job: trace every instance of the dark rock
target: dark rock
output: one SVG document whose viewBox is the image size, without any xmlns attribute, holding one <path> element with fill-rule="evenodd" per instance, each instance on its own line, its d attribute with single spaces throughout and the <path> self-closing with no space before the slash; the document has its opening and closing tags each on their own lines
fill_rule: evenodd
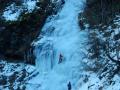
<svg viewBox="0 0 120 90">
<path fill-rule="evenodd" d="M 40 2 L 41 8 L 33 11 L 32 13 L 26 13 L 28 14 L 22 13 L 22 14 L 18 21 L 14 21 L 10 22 L 10 21 L 8 22 L 0 21 L 0 52 L 5 59 L 11 61 L 23 61 L 27 59 L 28 63 L 29 63 L 29 60 L 32 61 L 31 64 L 35 63 L 34 62 L 34 55 L 33 54 L 31 48 L 32 48 L 31 45 L 32 41 L 39 35 L 41 29 L 44 24 L 47 17 L 52 14 L 53 10 L 52 5 L 49 0 L 45 0 L 45 1 Z M 28 53 L 30 54 L 29 57 L 29 58 L 27 57 Z M 32 53 L 29 53 L 30 52 Z"/>
<path fill-rule="evenodd" d="M 103 24 L 107 24 L 106 25 L 111 23 L 112 21 L 113 23 L 113 17 L 114 19 L 115 15 L 119 15 L 120 13 L 120 0 L 114 0 L 116 1 L 112 0 L 87 0 L 87 4 L 84 12 L 85 14 L 84 15 L 87 19 L 90 24 L 90 25 L 94 26 L 93 25 Z"/>
<path fill-rule="evenodd" d="M 7 78 L 4 76 L 0 76 L 0 85 L 6 85 L 7 83 Z"/>
</svg>

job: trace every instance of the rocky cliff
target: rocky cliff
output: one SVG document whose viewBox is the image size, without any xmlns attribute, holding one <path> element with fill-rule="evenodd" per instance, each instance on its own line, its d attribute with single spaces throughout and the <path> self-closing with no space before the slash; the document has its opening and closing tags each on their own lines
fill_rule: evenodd
<svg viewBox="0 0 120 90">
<path fill-rule="evenodd" d="M 8 20 L 7 21 L 1 16 L 0 27 L 0 58 L 5 59 L 12 61 L 18 60 L 16 61 L 22 61 L 28 59 L 29 61 L 33 61 L 34 59 L 34 58 L 31 45 L 32 41 L 37 37 L 40 32 L 40 30 L 44 24 L 47 17 L 55 13 L 54 10 L 56 8 L 55 4 L 54 4 L 48 0 L 42 0 L 44 1 L 40 1 L 36 2 L 36 6 L 34 10 L 33 11 L 29 13 L 29 12 L 23 9 L 19 17 L 16 21 L 12 21 Z M 0 7 L 10 5 L 10 3 L 14 3 L 16 7 L 23 7 L 21 6 L 20 6 L 22 2 L 18 1 L 6 1 L 6 4 L 5 1 L 1 1 L 0 4 L 5 3 Z M 2 12 L 5 12 L 5 8 L 3 9 L 1 9 L 1 14 L 2 16 Z M 20 3 L 18 6 L 18 2 Z M 13 13 L 16 11 L 12 12 Z"/>
</svg>

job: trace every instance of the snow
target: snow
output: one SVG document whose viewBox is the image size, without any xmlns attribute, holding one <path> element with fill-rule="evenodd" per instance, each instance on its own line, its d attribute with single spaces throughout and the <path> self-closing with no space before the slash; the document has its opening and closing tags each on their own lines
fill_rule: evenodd
<svg viewBox="0 0 120 90">
<path fill-rule="evenodd" d="M 28 0 L 22 4 L 27 8 L 28 12 L 32 12 L 35 8 L 36 6 L 36 2 L 38 1 L 34 0 Z"/>
<path fill-rule="evenodd" d="M 16 21 L 18 18 L 20 14 L 20 11 L 18 11 L 14 13 L 13 14 L 11 10 L 8 11 L 5 11 L 3 15 L 6 20 L 9 21 L 7 20 L 14 21 L 12 20 Z"/>
<path fill-rule="evenodd" d="M 19 86 L 21 89 L 22 90 L 24 89 L 22 89 L 24 85 L 25 87 L 25 80 L 27 77 L 31 77 L 31 73 L 33 76 L 33 72 L 34 72 L 36 68 L 35 67 L 30 65 L 26 65 L 23 63 L 12 63 L 2 60 L 0 60 L 0 90 L 10 90 L 11 85 L 12 86 L 14 90 L 17 90 Z M 3 82 L 8 81 L 4 84 L 2 84 L 2 80 Z M 13 80 L 14 81 L 11 81 L 11 77 Z M 12 78 L 13 77 L 15 78 Z"/>
<path fill-rule="evenodd" d="M 3 71 L 5 72 L 0 73 L 0 75 L 2 75 L 11 76 L 15 71 L 19 71 L 23 68 L 21 64 L 21 67 L 17 67 L 15 64 L 11 63 L 9 63 L 1 61 L 0 63 L 4 65 Z M 13 70 L 15 67 L 16 69 L 13 71 Z"/>
<path fill-rule="evenodd" d="M 119 83 L 120 85 L 120 79 L 118 75 L 115 75 L 114 79 L 113 77 L 113 82 L 115 82 L 110 85 L 106 83 L 106 79 L 104 77 L 101 81 L 95 73 L 87 73 L 87 74 L 89 78 L 87 82 L 86 83 L 81 81 L 79 81 L 83 83 L 82 84 L 79 88 L 78 90 L 120 90 Z"/>
<path fill-rule="evenodd" d="M 7 21 L 11 20 L 9 21 L 16 21 L 20 15 L 21 13 L 21 9 L 17 9 L 16 11 L 15 4 L 11 4 L 11 5 L 7 7 L 3 14 L 3 16 Z"/>
<path fill-rule="evenodd" d="M 5 11 L 3 13 L 3 15 L 2 15 L 5 20 L 10 21 L 17 21 L 21 14 L 24 10 L 27 10 L 27 13 L 31 13 L 36 7 L 36 2 L 38 1 L 34 0 L 28 0 L 24 2 L 23 2 L 21 6 L 17 6 L 14 4 L 9 5 L 11 6 L 6 7 Z"/>
<path fill-rule="evenodd" d="M 34 66 L 28 65 L 26 66 L 25 67 L 26 71 L 29 73 L 33 72 L 33 70 L 34 72 L 36 68 Z"/>
</svg>

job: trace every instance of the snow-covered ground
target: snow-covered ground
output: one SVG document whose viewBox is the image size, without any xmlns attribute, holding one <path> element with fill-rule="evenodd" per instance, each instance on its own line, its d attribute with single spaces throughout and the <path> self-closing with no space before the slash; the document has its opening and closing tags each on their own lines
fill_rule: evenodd
<svg viewBox="0 0 120 90">
<path fill-rule="evenodd" d="M 22 5 L 18 6 L 15 5 L 15 3 L 10 5 L 11 6 L 6 7 L 5 11 L 3 13 L 3 15 L 2 15 L 5 20 L 10 21 L 17 21 L 22 12 L 25 10 L 29 13 L 33 11 L 35 9 L 37 0 L 28 0 L 24 2 L 23 1 Z"/>
<path fill-rule="evenodd" d="M 16 21 L 20 15 L 22 11 L 23 10 L 19 8 L 15 8 L 15 4 L 12 4 L 6 8 L 3 14 L 3 18 L 4 16 L 5 20 Z"/>
<path fill-rule="evenodd" d="M 28 79 L 28 78 L 32 77 L 29 75 L 33 75 L 33 71 L 34 72 L 36 68 L 34 66 L 23 64 L 25 63 L 11 63 L 6 61 L 0 60 L 0 90 L 19 90 L 17 89 L 23 90 L 23 89 L 25 86 L 25 84 Z"/>
</svg>

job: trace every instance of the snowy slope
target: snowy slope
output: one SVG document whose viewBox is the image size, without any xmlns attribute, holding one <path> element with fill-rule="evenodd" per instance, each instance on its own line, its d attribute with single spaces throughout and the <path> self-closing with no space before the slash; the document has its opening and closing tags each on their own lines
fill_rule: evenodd
<svg viewBox="0 0 120 90">
<path fill-rule="evenodd" d="M 3 16 L 4 19 L 8 21 L 17 21 L 22 12 L 26 10 L 29 14 L 31 12 L 35 9 L 37 0 L 28 0 L 26 1 L 25 1 L 21 4 L 23 5 L 18 6 L 14 3 L 7 7 L 5 9 L 2 16 Z"/>
<path fill-rule="evenodd" d="M 36 68 L 30 65 L 26 65 L 23 63 L 11 63 L 6 61 L 0 60 L 0 90 L 16 90 L 21 89 L 19 90 L 24 90 L 25 85 L 26 81 L 24 80 L 29 80 L 26 78 L 30 77 L 31 74 L 33 74 L 33 72 L 35 69 Z"/>
<path fill-rule="evenodd" d="M 48 18 L 44 27 L 43 28 L 42 32 L 43 34 L 38 38 L 42 38 L 36 42 L 34 42 L 35 47 L 36 47 L 35 51 L 36 57 L 36 65 L 40 74 L 38 74 L 40 75 L 33 80 L 32 79 L 30 83 L 38 83 L 42 86 L 39 87 L 39 90 L 67 90 L 67 85 L 69 81 L 71 82 L 73 89 L 73 90 L 77 90 L 78 86 L 77 85 L 77 81 L 79 80 L 82 68 L 82 66 L 81 62 L 86 52 L 85 51 L 87 40 L 87 30 L 85 31 L 81 31 L 79 26 L 78 23 L 78 17 L 79 13 L 83 11 L 85 1 L 83 0 L 79 1 L 81 0 L 74 1 L 76 0 L 66 0 L 65 3 L 65 4 L 62 9 L 57 15 L 53 16 L 51 20 Z M 59 65 L 58 61 L 59 63 L 60 53 L 63 57 L 63 59 L 61 63 Z"/>
</svg>

